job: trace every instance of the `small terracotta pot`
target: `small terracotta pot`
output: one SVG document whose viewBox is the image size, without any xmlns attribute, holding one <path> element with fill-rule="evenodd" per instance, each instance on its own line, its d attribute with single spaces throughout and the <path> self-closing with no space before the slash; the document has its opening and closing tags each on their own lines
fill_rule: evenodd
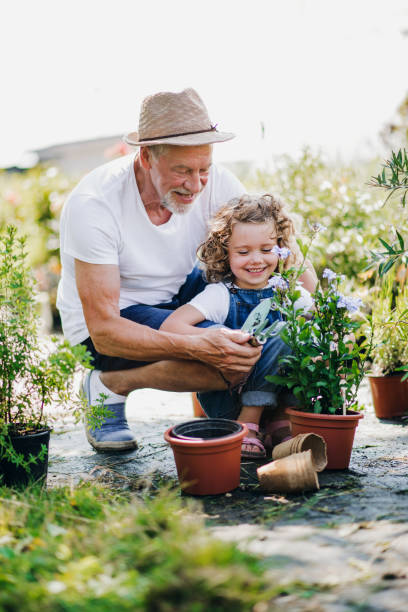
<svg viewBox="0 0 408 612">
<path fill-rule="evenodd" d="M 368 376 L 369 380 L 376 417 L 382 419 L 391 419 L 408 414 L 408 380 L 401 382 L 402 374 L 396 374 L 387 376 Z"/>
<path fill-rule="evenodd" d="M 193 392 L 191 395 L 192 402 L 193 408 L 193 413 L 195 417 L 202 418 L 206 418 L 207 416 L 204 411 L 197 397 L 197 393 Z"/>
<path fill-rule="evenodd" d="M 299 492 L 307 490 L 314 490 L 319 489 L 319 483 L 316 471 L 313 463 L 311 449 L 307 451 L 290 455 L 274 461 L 258 468 L 257 473 L 261 486 L 265 491 L 280 493 L 291 492 Z"/>
<path fill-rule="evenodd" d="M 275 460 L 297 453 L 303 452 L 310 449 L 312 454 L 312 460 L 314 465 L 314 469 L 318 472 L 323 471 L 327 465 L 327 448 L 325 440 L 319 435 L 312 433 L 306 433 L 304 434 L 298 434 L 297 436 L 275 446 L 272 452 L 272 459 Z"/>
<path fill-rule="evenodd" d="M 292 433 L 294 436 L 305 433 L 315 433 L 322 437 L 325 441 L 327 446 L 327 469 L 347 469 L 349 465 L 355 432 L 359 419 L 363 418 L 363 414 L 351 411 L 348 411 L 347 415 L 328 415 L 311 413 L 299 411 L 292 408 L 287 408 L 286 411 L 291 421 L 292 427 Z"/>
<path fill-rule="evenodd" d="M 164 435 L 165 440 L 171 445 L 173 452 L 180 484 L 184 492 L 195 495 L 213 495 L 228 492 L 239 486 L 240 480 L 240 465 L 242 440 L 248 433 L 247 427 L 243 424 L 239 424 L 239 431 L 231 434 L 203 439 L 198 431 L 197 438 L 189 437 L 177 437 L 173 435 L 173 427 L 169 428 Z M 196 421 L 197 425 L 204 425 L 204 422 Z"/>
</svg>

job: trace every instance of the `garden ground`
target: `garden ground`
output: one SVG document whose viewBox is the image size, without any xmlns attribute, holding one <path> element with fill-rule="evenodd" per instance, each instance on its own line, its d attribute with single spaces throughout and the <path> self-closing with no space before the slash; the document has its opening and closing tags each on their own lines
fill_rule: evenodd
<svg viewBox="0 0 408 612">
<path fill-rule="evenodd" d="M 371 612 L 407 610 L 408 596 L 408 459 L 406 452 L 408 421 L 379 421 L 374 415 L 368 384 L 364 381 L 359 398 L 366 407 L 365 416 L 358 426 L 349 470 L 319 473 L 320 490 L 302 495 L 282 496 L 262 493 L 257 483 L 255 463 L 247 462 L 242 464 L 240 487 L 231 493 L 200 498 L 208 529 L 219 538 L 238 542 L 241 547 L 264 557 L 272 581 L 283 585 L 282 594 L 270 605 L 258 604 L 256 610 L 280 609 L 340 612 L 352 610 Z M 139 447 L 135 451 L 118 454 L 97 454 L 88 444 L 82 427 L 69 425 L 51 435 L 48 487 L 78 483 L 82 480 L 102 482 L 114 488 L 125 488 L 147 484 L 155 488 L 164 483 L 177 484 L 177 477 L 172 452 L 163 439 L 163 433 L 171 425 L 192 418 L 191 396 L 187 393 L 169 393 L 145 389 L 135 392 L 129 397 L 127 412 L 132 429 L 138 434 Z"/>
</svg>

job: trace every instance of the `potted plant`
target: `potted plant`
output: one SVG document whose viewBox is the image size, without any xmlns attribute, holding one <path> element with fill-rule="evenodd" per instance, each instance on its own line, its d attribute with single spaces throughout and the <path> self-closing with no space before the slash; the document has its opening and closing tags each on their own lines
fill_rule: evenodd
<svg viewBox="0 0 408 612">
<path fill-rule="evenodd" d="M 20 484 L 46 477 L 51 415 L 46 413 L 50 407 L 55 408 L 59 405 L 69 408 L 78 418 L 82 404 L 80 396 L 73 391 L 74 376 L 80 364 L 87 365 L 87 353 L 82 346 L 73 347 L 66 341 L 52 340 L 41 338 L 35 296 L 35 283 L 26 260 L 25 238 L 17 238 L 16 226 L 8 226 L 0 235 L 0 483 L 8 485 Z"/>
<path fill-rule="evenodd" d="M 296 408 L 286 409 L 292 424 L 292 435 L 309 432 L 317 433 L 325 439 L 328 452 L 328 469 L 343 469 L 348 467 L 356 428 L 363 415 L 358 411 L 357 392 L 365 372 L 365 364 L 371 348 L 371 339 L 359 344 L 355 337 L 363 322 L 362 316 L 358 321 L 356 315 L 362 304 L 359 298 L 347 297 L 339 291 L 343 278 L 328 269 L 324 269 L 325 288 L 319 283 L 313 295 L 314 310 L 306 314 L 298 305 L 300 294 L 295 282 L 303 270 L 290 270 L 284 273 L 281 266 L 276 282 L 277 296 L 274 306 L 282 312 L 285 322 L 278 333 L 291 350 L 290 354 L 281 358 L 280 363 L 284 370 L 283 374 L 266 377 L 270 381 L 289 388 L 296 399 Z M 300 245 L 304 256 L 308 249 Z"/>
<path fill-rule="evenodd" d="M 368 376 L 372 395 L 375 413 L 378 418 L 386 418 L 390 419 L 408 414 L 408 380 L 401 370 L 405 370 L 408 363 L 408 349 L 407 310 L 408 290 L 405 285 L 394 282 L 392 276 L 386 276 L 380 288 L 373 293 L 372 316 L 374 331 L 374 340 L 371 355 L 371 370 Z"/>
</svg>

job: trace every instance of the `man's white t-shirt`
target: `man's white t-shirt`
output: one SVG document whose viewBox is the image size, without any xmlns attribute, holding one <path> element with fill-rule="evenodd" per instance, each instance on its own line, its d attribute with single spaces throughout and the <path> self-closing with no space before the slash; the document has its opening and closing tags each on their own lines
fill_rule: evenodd
<svg viewBox="0 0 408 612">
<path fill-rule="evenodd" d="M 230 294 L 229 287 L 240 288 L 232 283 L 227 283 L 219 282 L 217 283 L 211 283 L 206 286 L 204 290 L 192 299 L 189 304 L 197 309 L 203 315 L 204 319 L 223 324 L 227 318 L 230 306 Z M 313 306 L 313 300 L 309 292 L 299 282 L 296 287 L 300 292 L 300 297 L 296 300 L 295 305 L 296 310 L 301 309 L 308 312 Z M 268 287 L 273 280 L 269 279 Z"/>
<path fill-rule="evenodd" d="M 194 266 L 197 248 L 207 235 L 209 218 L 227 201 L 244 193 L 245 189 L 235 176 L 224 168 L 212 164 L 207 184 L 202 192 L 196 199 L 187 214 L 173 214 L 167 223 L 157 226 L 151 223 L 140 196 L 135 177 L 133 154 L 110 162 L 92 171 L 79 182 L 66 201 L 61 218 L 60 231 L 60 251 L 62 267 L 62 274 L 58 289 L 57 304 L 61 317 L 65 337 L 74 345 L 86 339 L 89 335 L 76 285 L 74 259 L 93 264 L 113 264 L 120 268 L 120 289 L 119 310 L 140 303 L 151 305 L 169 302 L 182 285 Z"/>
</svg>

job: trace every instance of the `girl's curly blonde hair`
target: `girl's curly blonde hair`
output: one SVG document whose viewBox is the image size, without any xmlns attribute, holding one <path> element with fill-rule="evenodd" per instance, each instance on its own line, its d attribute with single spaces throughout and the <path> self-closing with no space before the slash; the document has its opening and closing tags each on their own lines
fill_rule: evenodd
<svg viewBox="0 0 408 612">
<path fill-rule="evenodd" d="M 285 211 L 283 203 L 277 198 L 270 194 L 258 196 L 246 194 L 238 198 L 233 198 L 217 212 L 210 222 L 210 229 L 208 237 L 205 242 L 200 245 L 197 251 L 198 258 L 204 265 L 205 274 L 208 282 L 217 282 L 234 279 L 230 268 L 228 247 L 233 228 L 236 223 L 263 223 L 274 222 L 277 234 L 277 246 L 290 248 L 291 254 L 285 261 L 284 265 L 285 269 L 300 263 L 300 251 L 296 242 L 294 224 L 292 220 Z"/>
</svg>

